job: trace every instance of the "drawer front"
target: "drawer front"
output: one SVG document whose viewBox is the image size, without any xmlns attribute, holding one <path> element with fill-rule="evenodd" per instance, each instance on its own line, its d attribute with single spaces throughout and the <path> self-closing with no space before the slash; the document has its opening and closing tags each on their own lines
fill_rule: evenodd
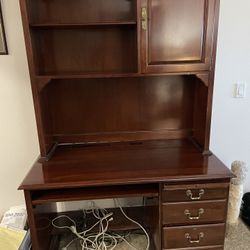
<svg viewBox="0 0 250 250">
<path fill-rule="evenodd" d="M 196 249 L 196 247 L 208 247 L 204 249 L 209 249 L 209 246 L 223 246 L 224 244 L 225 224 L 216 224 L 212 225 L 206 225 L 198 226 L 200 225 L 193 226 L 171 227 L 163 227 L 163 249 L 172 249 L 185 248 Z M 219 247 L 218 247 L 214 249 L 224 249 Z"/>
<path fill-rule="evenodd" d="M 206 200 L 223 199 L 227 199 L 228 195 L 229 185 L 228 183 L 222 183 L 220 184 L 213 183 L 209 184 L 202 184 L 180 185 L 169 185 L 165 184 L 163 187 L 162 194 L 162 202 L 193 201 Z"/>
<path fill-rule="evenodd" d="M 204 247 L 197 247 L 193 248 L 195 247 L 180 248 L 176 249 L 176 248 L 170 250 L 224 250 L 224 246 L 206 246 Z M 164 247 L 163 250 L 165 250 Z"/>
<path fill-rule="evenodd" d="M 163 225 L 177 225 L 194 224 L 209 223 L 213 223 L 224 222 L 226 218 L 226 210 L 227 204 L 226 200 L 221 200 L 223 201 L 217 200 L 219 201 L 214 201 L 192 202 L 166 203 L 162 204 L 162 209 Z"/>
</svg>

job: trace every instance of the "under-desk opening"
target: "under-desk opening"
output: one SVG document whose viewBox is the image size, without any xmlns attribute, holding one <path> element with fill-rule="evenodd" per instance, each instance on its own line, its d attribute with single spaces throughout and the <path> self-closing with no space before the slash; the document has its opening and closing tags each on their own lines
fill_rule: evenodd
<svg viewBox="0 0 250 250">
<path fill-rule="evenodd" d="M 86 200 L 91 196 L 87 195 L 88 189 L 84 190 L 82 187 L 82 201 L 80 201 L 80 197 L 76 198 L 77 202 L 69 202 L 63 190 L 57 193 L 57 198 L 54 195 L 54 202 L 50 202 L 40 199 L 34 199 L 35 205 L 33 205 L 34 212 L 36 233 L 40 249 L 52 250 L 61 249 L 69 244 L 72 240 L 76 239 L 76 237 L 68 227 L 75 225 L 77 232 L 86 231 L 96 224 L 98 220 L 95 215 L 92 214 L 91 207 L 102 209 L 95 212 L 96 214 L 100 213 L 111 214 L 108 216 L 113 218 L 108 222 L 107 234 L 112 235 L 119 234 L 133 245 L 139 241 L 141 249 L 146 249 L 147 243 L 147 236 L 140 226 L 132 221 L 133 220 L 140 224 L 146 231 L 150 240 L 150 250 L 158 249 L 156 245 L 160 243 L 159 220 L 159 208 L 158 191 L 155 190 L 156 187 L 148 185 L 148 187 L 145 186 L 143 191 L 141 186 L 137 191 L 137 195 L 135 196 L 136 190 L 136 186 L 131 186 L 131 190 L 128 190 L 126 197 L 124 190 L 119 199 L 118 192 L 121 187 L 117 186 L 117 195 L 113 195 L 115 187 L 111 187 L 109 194 L 108 187 L 104 188 L 107 192 L 105 195 L 111 199 L 105 200 Z M 76 240 L 66 249 L 70 250 L 73 249 L 76 250 L 81 249 L 81 240 Z M 100 225 L 98 223 L 87 235 L 92 233 L 97 234 Z M 132 187 L 135 189 L 132 197 L 128 197 L 131 193 Z M 96 198 L 99 198 L 98 193 L 98 189 L 94 188 L 96 192 Z M 62 203 L 63 197 L 65 197 L 66 202 Z M 49 196 L 50 189 L 45 193 Z M 123 242 L 122 244 L 128 247 L 127 243 Z M 99 192 L 103 192 L 101 187 Z M 55 193 L 56 190 L 50 190 Z M 118 242 L 122 242 L 121 238 Z M 71 189 L 74 196 L 74 191 Z M 57 199 L 61 202 L 56 202 Z M 128 216 L 131 220 L 125 217 Z M 83 195 L 85 191 L 86 196 Z M 92 191 L 92 198 L 94 198 Z"/>
</svg>

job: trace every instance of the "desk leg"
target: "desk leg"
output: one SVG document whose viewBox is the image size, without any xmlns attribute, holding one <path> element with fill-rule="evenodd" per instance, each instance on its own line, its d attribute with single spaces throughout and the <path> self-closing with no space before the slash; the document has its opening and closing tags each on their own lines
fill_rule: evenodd
<svg viewBox="0 0 250 250">
<path fill-rule="evenodd" d="M 53 250 L 57 249 L 59 244 L 57 235 L 53 231 L 53 227 L 51 223 L 52 218 L 53 218 L 57 215 L 55 203 L 50 203 L 42 205 L 35 205 L 37 206 L 32 205 L 32 191 L 28 191 L 24 191 L 25 195 L 27 211 L 28 215 L 28 221 L 31 233 L 32 245 L 32 250 Z"/>
<path fill-rule="evenodd" d="M 31 234 L 32 244 L 32 249 L 35 250 L 39 250 L 39 247 L 37 234 L 35 220 L 33 208 L 32 203 L 31 192 L 26 190 L 24 192 L 26 204 L 27 211 L 28 217 L 28 222 Z"/>
</svg>

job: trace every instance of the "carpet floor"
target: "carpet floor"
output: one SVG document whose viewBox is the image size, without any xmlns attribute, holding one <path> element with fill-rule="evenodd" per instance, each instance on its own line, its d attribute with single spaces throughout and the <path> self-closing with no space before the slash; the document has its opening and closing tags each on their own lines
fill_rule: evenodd
<svg viewBox="0 0 250 250">
<path fill-rule="evenodd" d="M 225 250 L 250 250 L 250 230 L 240 219 L 238 225 L 231 227 L 228 228 L 226 237 L 225 242 Z"/>
</svg>

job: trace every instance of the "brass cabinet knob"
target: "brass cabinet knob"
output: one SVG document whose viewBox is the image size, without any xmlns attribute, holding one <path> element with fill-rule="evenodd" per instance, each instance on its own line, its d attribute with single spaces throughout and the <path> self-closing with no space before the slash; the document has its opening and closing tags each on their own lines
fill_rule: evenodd
<svg viewBox="0 0 250 250">
<path fill-rule="evenodd" d="M 202 214 L 204 214 L 204 209 L 202 208 L 201 207 L 198 211 L 198 215 L 196 216 L 192 216 L 189 210 L 187 208 L 184 212 L 184 214 L 189 218 L 187 219 L 194 220 L 199 220 Z"/>
<path fill-rule="evenodd" d="M 199 200 L 203 197 L 201 196 L 204 195 L 205 191 L 204 189 L 200 189 L 199 191 L 199 195 L 196 197 L 194 197 L 192 191 L 191 190 L 187 190 L 186 193 L 187 196 L 192 200 Z"/>
</svg>

